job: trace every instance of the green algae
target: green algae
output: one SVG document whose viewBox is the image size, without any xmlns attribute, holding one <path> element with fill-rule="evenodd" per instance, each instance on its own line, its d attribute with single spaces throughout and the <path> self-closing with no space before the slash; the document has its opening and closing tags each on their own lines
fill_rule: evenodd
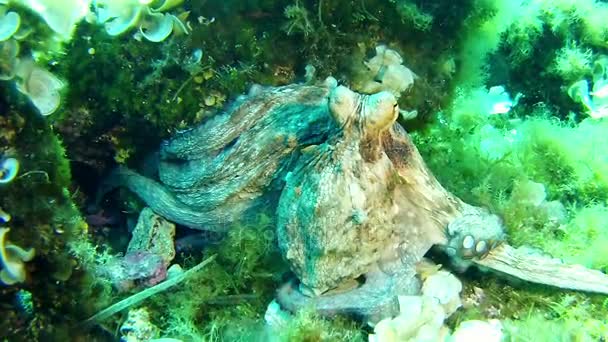
<svg viewBox="0 0 608 342">
<path fill-rule="evenodd" d="M 400 100 L 400 107 L 419 110 L 419 120 L 405 124 L 416 131 L 415 140 L 434 174 L 450 190 L 468 202 L 489 207 L 504 218 L 513 245 L 530 244 L 567 260 L 606 271 L 606 203 L 608 199 L 608 167 L 604 155 L 608 142 L 605 138 L 605 121 L 582 121 L 581 108 L 569 99 L 563 88 L 588 72 L 584 59 L 570 56 L 605 53 L 606 32 L 597 23 L 606 6 L 587 0 L 574 7 L 566 1 L 555 2 L 545 11 L 511 2 L 486 0 L 445 2 L 433 1 L 420 7 L 412 1 L 264 1 L 197 2 L 187 5 L 194 28 L 190 36 L 170 38 L 159 46 L 126 37 L 110 38 L 94 25 L 82 23 L 71 43 L 63 46 L 50 38 L 51 32 L 31 13 L 22 13 L 24 24 L 33 28 L 33 34 L 21 43 L 23 52 L 35 51 L 39 62 L 68 81 L 63 107 L 47 120 L 38 117 L 12 89 L 2 86 L 2 108 L 10 108 L 2 119 L 3 152 L 19 158 L 23 166 L 17 180 L 2 189 L 0 205 L 13 216 L 11 238 L 23 245 L 35 247 L 40 255 L 30 268 L 30 281 L 25 285 L 33 294 L 37 322 L 42 328 L 12 324 L 20 319 L 17 309 L 8 310 L 0 324 L 10 334 L 25 333 L 33 339 L 67 335 L 68 323 L 80 320 L 115 298 L 111 288 L 94 280 L 95 259 L 109 252 L 93 247 L 102 237 L 89 238 L 80 211 L 94 191 L 87 189 L 84 174 L 98 177 L 116 163 L 136 165 L 172 133 L 207 120 L 230 99 L 246 91 L 250 84 L 278 85 L 302 80 L 306 63 L 315 66 L 319 80 L 331 74 L 346 83 L 378 43 L 387 43 L 405 56 L 405 62 L 418 76 L 414 89 Z M 287 266 L 280 263 L 269 222 L 258 222 L 233 229 L 224 242 L 204 253 L 218 253 L 218 259 L 183 288 L 150 304 L 161 328 L 172 336 L 197 339 L 245 338 L 260 327 L 264 310 L 287 273 Z M 489 299 L 485 306 L 498 306 L 512 340 L 524 340 L 541 326 L 572 339 L 606 336 L 606 306 L 601 296 L 565 293 L 525 284 L 506 285 L 490 276 L 466 278 L 465 283 L 485 289 Z M 347 322 L 345 331 L 336 323 L 302 313 L 287 334 L 291 340 L 360 339 L 360 327 Z M 565 223 L 549 223 L 535 208 L 510 200 L 518 185 L 529 180 L 544 185 L 548 200 L 562 202 L 567 214 Z M 524 92 L 523 102 L 506 116 L 490 116 L 477 112 L 483 100 L 476 89 L 505 83 L 511 93 Z M 492 317 L 484 307 L 465 308 L 454 320 Z M 185 67 L 196 48 L 203 51 L 197 69 Z M 3 302 L 11 303 L 16 289 L 2 289 Z M 77 304 L 68 299 L 79 295 L 97 301 Z M 192 255 L 179 260 L 193 266 L 202 255 Z M 300 9 L 299 16 L 285 15 L 289 6 Z M 585 322 L 571 333 L 564 331 L 576 321 Z M 518 21 L 501 13 L 518 13 Z"/>
</svg>

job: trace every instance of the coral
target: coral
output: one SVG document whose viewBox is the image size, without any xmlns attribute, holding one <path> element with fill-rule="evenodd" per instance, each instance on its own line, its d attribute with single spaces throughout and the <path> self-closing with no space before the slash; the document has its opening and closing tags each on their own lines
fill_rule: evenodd
<svg viewBox="0 0 608 342">
<path fill-rule="evenodd" d="M 545 317 L 539 313 L 535 313 L 521 320 L 510 320 L 504 321 L 505 335 L 507 341 L 528 341 L 532 340 L 565 342 L 570 341 L 591 341 L 595 340 L 588 330 L 591 330 L 585 326 L 587 322 L 583 323 L 574 319 L 568 318 L 564 318 L 556 320 Z M 596 335 L 599 338 L 606 336 Z"/>
<path fill-rule="evenodd" d="M 10 222 L 10 242 L 15 245 L 29 247 L 35 249 L 36 257 L 24 266 L 29 272 L 27 278 L 27 290 L 31 293 L 35 308 L 33 316 L 22 315 L 20 304 L 15 297 L 17 286 L 5 287 L 2 300 L 7 304 L 2 311 L 0 327 L 4 335 L 20 336 L 29 340 L 38 340 L 46 336 L 50 339 L 63 339 L 63 334 L 71 323 L 55 320 L 56 313 L 61 312 L 67 317 L 82 315 L 90 304 L 86 301 L 74 302 L 73 298 L 97 298 L 101 293 L 88 288 L 88 279 L 79 261 L 71 253 L 71 244 L 86 238 L 87 229 L 74 202 L 74 193 L 70 191 L 71 183 L 70 165 L 60 141 L 47 121 L 33 111 L 19 111 L 14 107 L 27 103 L 21 100 L 19 104 L 3 102 L 5 111 L 0 120 L 0 137 L 3 155 L 17 159 L 20 165 L 19 172 L 13 181 L 0 187 L 1 197 L 0 206 L 13 217 Z M 28 324 L 32 320 L 41 324 Z M 13 95 L 18 93 L 13 89 Z"/>
<path fill-rule="evenodd" d="M 127 248 L 127 253 L 141 251 L 152 253 L 161 257 L 165 265 L 169 265 L 175 256 L 175 247 L 174 242 L 175 228 L 174 224 L 155 214 L 150 208 L 144 208 L 140 213 L 137 224 L 132 233 L 132 237 Z"/>
<path fill-rule="evenodd" d="M 567 46 L 575 40 L 584 45 L 601 48 L 604 44 L 608 32 L 598 20 L 608 12 L 608 7 L 604 3 L 592 0 L 584 0 L 575 3 L 569 0 L 550 1 L 544 0 L 536 0 L 532 1 L 522 2 L 517 14 L 519 19 L 509 26 L 506 32 L 505 42 L 508 47 L 508 56 L 514 64 L 518 64 L 533 57 L 533 52 L 546 33 L 545 26 Z M 579 58 L 584 56 L 565 55 L 561 57 Z"/>
<path fill-rule="evenodd" d="M 601 46 L 605 44 L 607 32 L 605 27 L 601 23 L 601 18 L 607 14 L 608 8 L 605 3 L 593 0 L 583 0 L 574 2 L 569 0 L 561 0 L 557 1 L 541 1 L 542 6 L 544 13 L 549 17 L 550 29 L 564 35 L 570 34 L 571 26 L 576 24 L 581 30 L 581 40 L 596 45 Z"/>
<path fill-rule="evenodd" d="M 412 71 L 402 64 L 403 60 L 399 53 L 391 49 L 384 45 L 380 45 L 375 48 L 376 55 L 368 61 L 364 62 L 365 69 L 356 71 L 353 89 L 366 94 L 373 94 L 382 91 L 390 91 L 397 99 L 413 85 L 416 76 Z"/>
<path fill-rule="evenodd" d="M 142 342 L 151 341 L 159 336 L 159 329 L 150 322 L 150 315 L 147 309 L 144 306 L 143 308 L 133 309 L 129 310 L 126 321 L 121 325 L 120 330 L 121 337 L 120 342 Z"/>
<path fill-rule="evenodd" d="M 573 120 L 562 122 L 553 117 L 555 113 L 545 105 L 538 105 L 534 108 L 518 106 L 511 118 L 485 115 L 481 109 L 486 107 L 484 93 L 480 90 L 469 92 L 463 91 L 456 94 L 453 105 L 431 125 L 418 142 L 423 154 L 428 156 L 431 169 L 437 172 L 438 178 L 459 194 L 478 204 L 483 204 L 495 209 L 504 219 L 511 242 L 517 245 L 531 244 L 565 260 L 602 270 L 606 268 L 606 255 L 600 246 L 605 243 L 607 234 L 601 221 L 606 209 L 596 203 L 603 203 L 606 199 L 608 165 L 602 151 L 608 143 L 603 132 L 606 128 L 605 121 L 587 119 L 577 123 Z M 604 79 L 604 69 L 599 61 L 596 73 L 598 80 Z M 601 94 L 602 84 L 601 80 L 600 85 L 587 94 Z M 481 171 L 488 176 L 480 178 L 473 177 Z"/>
<path fill-rule="evenodd" d="M 564 199 L 563 204 L 577 196 L 584 201 L 591 200 L 602 200 L 607 197 L 600 190 L 608 186 L 607 179 L 603 176 L 608 166 L 599 152 L 608 142 L 600 132 L 605 128 L 606 123 L 586 120 L 576 126 L 566 124 L 553 120 L 541 119 L 546 110 L 539 106 L 538 117 L 522 121 L 518 120 L 510 121 L 495 116 L 489 117 L 479 113 L 473 97 L 465 97 L 456 101 L 467 105 L 454 107 L 452 119 L 445 121 L 444 125 L 436 125 L 428 132 L 433 132 L 433 137 L 428 136 L 433 146 L 423 142 L 424 148 L 431 148 L 437 157 L 439 151 L 449 152 L 458 163 L 458 167 L 439 167 L 442 159 L 430 158 L 431 167 L 440 175 L 452 174 L 446 181 L 457 189 L 467 189 L 462 195 L 468 197 L 482 191 L 483 182 L 489 182 L 494 195 L 510 191 L 512 180 L 525 175 L 528 179 L 544 184 L 553 199 Z M 468 176 L 472 171 L 480 169 L 488 170 L 488 179 L 473 179 Z M 462 140 L 463 145 L 457 146 L 444 144 L 445 138 Z M 489 143 L 500 148 L 489 154 L 483 146 Z M 463 139 L 452 135 L 460 131 L 468 133 Z M 577 141 L 576 146 L 570 141 Z M 467 195 L 466 191 L 474 191 Z"/>
<path fill-rule="evenodd" d="M 503 86 L 495 86 L 488 89 L 486 87 L 466 88 L 456 88 L 450 110 L 450 121 L 453 126 L 469 131 L 477 126 L 480 135 L 490 135 L 494 128 L 484 125 L 490 118 L 490 116 L 509 113 L 513 107 L 517 105 L 523 94 L 517 93 L 513 99 Z M 486 146 L 492 148 L 482 148 L 483 152 L 494 155 L 498 154 L 508 146 L 503 140 L 498 144 L 494 144 Z M 495 157 L 490 158 L 500 159 Z"/>
<path fill-rule="evenodd" d="M 502 324 L 497 320 L 490 320 L 489 322 L 476 320 L 471 320 L 467 321 L 461 322 L 452 335 L 452 342 L 465 342 L 478 340 L 490 342 L 499 342 L 503 341 Z"/>
<path fill-rule="evenodd" d="M 374 334 L 370 334 L 369 342 L 426 341 L 436 341 L 445 340 L 449 334 L 449 330 L 444 324 L 445 319 L 454 313 L 461 304 L 459 295 L 463 286 L 457 278 L 445 271 L 440 271 L 427 277 L 423 285 L 421 296 L 399 296 L 399 315 L 393 318 L 388 318 L 381 321 L 374 327 Z"/>
<path fill-rule="evenodd" d="M 505 33 L 504 42 L 504 46 L 509 46 L 508 57 L 511 62 L 516 65 L 528 60 L 533 57 L 533 53 L 536 45 L 541 38 L 544 32 L 545 20 L 542 9 L 548 1 L 542 0 L 534 0 L 521 3 L 517 13 L 518 19 L 510 25 Z"/>
<path fill-rule="evenodd" d="M 462 305 L 460 297 L 460 294 L 462 290 L 462 284 L 458 278 L 444 270 L 439 270 L 425 278 L 421 290 L 423 296 L 429 296 L 437 299 L 438 303 L 443 306 L 445 311 L 448 316 L 454 313 Z"/>
<path fill-rule="evenodd" d="M 541 241 L 543 237 L 534 235 L 524 237 L 525 232 L 530 229 L 549 234 L 553 231 L 559 231 L 567 221 L 568 215 L 566 208 L 560 201 L 547 201 L 547 195 L 545 186 L 543 184 L 534 182 L 527 179 L 518 179 L 514 181 L 509 199 L 501 203 L 501 211 L 505 220 L 510 222 L 511 230 L 518 232 L 513 237 L 515 243 L 520 244 L 530 243 L 537 246 L 543 245 L 547 251 L 552 252 L 552 246 L 548 246 Z M 536 242 L 536 238 L 541 239 Z"/>
</svg>

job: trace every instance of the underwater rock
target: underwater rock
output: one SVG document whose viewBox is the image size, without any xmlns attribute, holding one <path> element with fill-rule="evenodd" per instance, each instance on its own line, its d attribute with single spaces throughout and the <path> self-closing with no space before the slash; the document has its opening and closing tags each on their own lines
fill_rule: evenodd
<svg viewBox="0 0 608 342">
<path fill-rule="evenodd" d="M 120 330 L 121 337 L 120 342 L 146 342 L 159 337 L 160 329 L 150 322 L 150 316 L 148 310 L 144 308 L 135 309 L 129 310 L 127 320 L 121 325 Z"/>
<path fill-rule="evenodd" d="M 126 291 L 134 287 L 139 286 L 149 287 L 157 284 L 163 281 L 167 276 L 167 265 L 164 261 L 162 256 L 152 253 L 144 251 L 136 251 L 127 253 L 124 257 L 119 257 L 112 259 L 107 263 L 100 267 L 99 273 L 111 282 L 115 288 L 121 291 Z"/>
<path fill-rule="evenodd" d="M 451 341 L 456 342 L 469 342 L 474 341 L 495 342 L 499 342 L 503 340 L 502 324 L 497 320 L 484 321 L 476 320 L 462 321 L 451 336 Z"/>
<path fill-rule="evenodd" d="M 399 296 L 399 313 L 396 317 L 383 319 L 374 328 L 374 333 L 369 336 L 369 342 L 406 341 L 444 341 L 448 335 L 448 328 L 444 325 L 444 321 L 455 312 L 460 305 L 460 293 L 462 289 L 462 285 L 458 279 L 446 271 L 440 271 L 427 277 L 423 284 L 421 296 Z"/>
<path fill-rule="evenodd" d="M 266 311 L 264 315 L 265 327 L 273 331 L 279 331 L 287 326 L 292 318 L 289 312 L 282 310 L 280 304 L 274 299 L 268 306 Z"/>
<path fill-rule="evenodd" d="M 435 298 L 424 296 L 403 296 L 399 298 L 401 310 L 400 314 L 396 318 L 382 320 L 374 327 L 374 334 L 369 335 L 369 342 L 434 341 L 444 341 L 449 334 L 449 330 L 443 323 L 447 317 L 442 307 Z"/>
<path fill-rule="evenodd" d="M 392 93 L 396 98 L 400 97 L 402 93 L 409 89 L 417 76 L 408 68 L 402 64 L 404 59 L 394 50 L 390 49 L 384 45 L 380 45 L 375 48 L 376 55 L 368 61 L 364 62 L 366 69 L 363 73 L 361 82 L 362 84 L 355 86 L 355 90 L 367 94 L 377 93 L 381 91 L 387 91 Z"/>
<path fill-rule="evenodd" d="M 160 256 L 165 264 L 169 265 L 175 256 L 174 235 L 175 237 L 175 225 L 162 217 L 154 213 L 151 209 L 146 207 L 140 213 L 137 224 L 132 233 L 132 237 L 127 248 L 127 253 L 133 253 L 141 251 Z"/>
</svg>

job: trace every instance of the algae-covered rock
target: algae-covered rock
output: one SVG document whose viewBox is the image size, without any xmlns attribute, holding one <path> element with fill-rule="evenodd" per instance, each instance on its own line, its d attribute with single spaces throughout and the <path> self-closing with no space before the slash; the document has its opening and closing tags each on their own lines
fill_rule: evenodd
<svg viewBox="0 0 608 342">
<path fill-rule="evenodd" d="M 132 237 L 127 248 L 127 253 L 141 251 L 148 252 L 160 256 L 166 265 L 169 265 L 175 256 L 175 247 L 174 243 L 175 225 L 154 213 L 150 208 L 144 208 L 141 212 L 136 226 L 132 233 Z"/>
<path fill-rule="evenodd" d="M 121 325 L 120 330 L 121 337 L 120 342 L 142 342 L 149 341 L 158 337 L 159 337 L 160 329 L 150 322 L 150 314 L 146 308 L 135 309 L 129 310 L 127 320 Z"/>
</svg>

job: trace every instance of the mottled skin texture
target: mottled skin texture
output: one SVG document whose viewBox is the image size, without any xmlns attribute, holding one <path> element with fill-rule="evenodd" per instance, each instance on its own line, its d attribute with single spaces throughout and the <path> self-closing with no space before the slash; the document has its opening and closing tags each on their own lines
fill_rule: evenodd
<svg viewBox="0 0 608 342">
<path fill-rule="evenodd" d="M 372 320 L 394 312 L 396 295 L 417 294 L 419 284 L 413 268 L 433 245 L 452 246 L 456 249 L 450 254 L 456 258 L 469 251 L 460 248 L 464 236 L 471 236 L 474 246 L 480 238 L 494 240 L 503 238 L 499 219 L 485 210 L 467 205 L 445 190 L 428 170 L 417 150 L 402 127 L 395 122 L 398 114 L 396 100 L 391 94 L 383 92 L 372 95 L 361 95 L 339 86 L 331 92 L 329 102 L 330 114 L 340 129 L 324 143 L 305 149 L 296 166 L 288 176 L 277 210 L 277 230 L 280 248 L 301 282 L 299 287 L 288 286 L 279 293 L 279 302 L 293 310 L 312 304 L 327 314 L 337 311 L 353 313 Z M 480 220 L 469 228 L 475 230 L 476 236 L 461 230 L 448 234 L 447 226 L 464 213 L 474 214 Z M 331 291 L 362 275 L 364 284 L 348 290 Z M 468 257 L 478 254 L 474 250 Z M 306 296 L 315 297 L 307 301 Z"/>
<path fill-rule="evenodd" d="M 413 267 L 433 245 L 449 246 L 454 258 L 464 255 L 461 248 L 464 237 L 469 235 L 474 247 L 479 239 L 499 239 L 503 236 L 500 225 L 487 230 L 485 222 L 499 222 L 494 215 L 464 203 L 444 189 L 431 174 L 404 129 L 395 122 L 398 112 L 395 98 L 387 92 L 362 96 L 344 87 L 335 87 L 335 80 L 322 86 L 295 85 L 259 91 L 239 101 L 225 113 L 198 128 L 178 135 L 160 148 L 159 181 L 147 178 L 127 169 L 119 169 L 111 179 L 110 186 L 126 186 L 139 195 L 154 211 L 170 220 L 193 228 L 220 231 L 227 229 L 231 222 L 242 219 L 261 205 L 276 207 L 279 246 L 301 284 L 290 283 L 279 292 L 278 299 L 284 307 L 295 310 L 311 304 L 323 313 L 348 312 L 369 319 L 379 319 L 396 309 L 396 295 L 417 293 L 419 284 Z M 478 216 L 477 226 L 471 228 L 479 237 L 472 237 L 461 229 L 451 234 L 447 233 L 449 223 L 462 216 L 463 210 Z"/>
<path fill-rule="evenodd" d="M 394 124 L 398 114 L 396 98 L 384 92 L 369 96 L 356 94 L 344 87 L 338 87 L 332 93 L 330 100 L 331 115 L 342 129 L 325 143 L 307 149 L 288 178 L 277 209 L 279 245 L 301 281 L 312 293 L 320 294 L 335 287 L 344 280 L 353 278 L 365 273 L 371 265 L 383 259 L 405 258 L 411 267 L 435 244 L 445 244 L 447 240 L 443 230 L 458 212 L 461 203 L 439 186 L 422 163 L 420 156 L 401 128 Z"/>
<path fill-rule="evenodd" d="M 295 160 L 300 149 L 306 145 L 322 143 L 334 127 L 328 116 L 327 97 L 330 90 L 326 87 L 293 85 L 279 88 L 263 89 L 238 100 L 232 107 L 199 127 L 179 134 L 161 146 L 158 171 L 159 181 L 144 177 L 129 169 L 120 168 L 110 177 L 101 194 L 116 186 L 125 186 L 137 194 L 157 213 L 174 222 L 195 229 L 218 231 L 227 231 L 233 222 L 245 220 L 261 206 L 273 206 L 282 187 L 282 178 Z"/>
</svg>

